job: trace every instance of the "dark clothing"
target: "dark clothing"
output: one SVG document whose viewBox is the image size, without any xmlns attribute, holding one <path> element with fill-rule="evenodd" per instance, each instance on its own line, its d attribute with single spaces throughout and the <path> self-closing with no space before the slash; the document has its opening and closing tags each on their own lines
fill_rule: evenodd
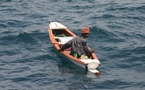
<svg viewBox="0 0 145 90">
<path fill-rule="evenodd" d="M 92 53 L 90 49 L 89 51 L 86 41 L 86 38 L 85 40 L 82 36 L 78 36 L 76 37 L 64 44 L 62 48 L 59 50 L 63 50 L 62 51 L 70 47 L 71 47 L 71 53 L 69 54 L 74 55 L 74 53 L 77 53 L 78 57 L 79 57 L 84 54 L 91 54 Z"/>
</svg>

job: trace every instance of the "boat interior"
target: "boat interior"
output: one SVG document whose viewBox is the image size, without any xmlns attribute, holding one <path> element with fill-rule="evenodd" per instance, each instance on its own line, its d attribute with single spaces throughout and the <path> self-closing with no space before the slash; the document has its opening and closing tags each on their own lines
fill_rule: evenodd
<svg viewBox="0 0 145 90">
<path fill-rule="evenodd" d="M 54 29 L 52 30 L 55 37 L 55 39 L 59 44 L 60 49 L 64 44 L 73 38 L 65 29 Z M 69 54 L 70 54 L 71 47 L 67 49 L 64 51 Z"/>
<path fill-rule="evenodd" d="M 52 30 L 55 37 L 55 39 L 59 44 L 60 49 L 65 43 L 74 38 L 64 29 L 54 29 Z M 70 54 L 71 48 L 72 47 L 65 49 L 65 53 Z M 86 54 L 85 56 L 82 56 L 82 58 L 86 58 Z"/>
<path fill-rule="evenodd" d="M 71 36 L 68 32 L 67 33 L 65 29 L 54 29 L 52 30 L 54 35 L 56 36 L 54 37 L 64 37 Z"/>
</svg>

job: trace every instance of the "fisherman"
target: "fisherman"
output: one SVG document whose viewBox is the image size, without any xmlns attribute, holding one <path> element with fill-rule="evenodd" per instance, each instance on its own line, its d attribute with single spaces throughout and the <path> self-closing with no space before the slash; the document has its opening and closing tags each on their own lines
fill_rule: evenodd
<svg viewBox="0 0 145 90">
<path fill-rule="evenodd" d="M 70 55 L 71 55 L 77 58 L 81 58 L 81 56 L 86 55 L 91 56 L 92 53 L 94 53 L 94 50 L 87 46 L 86 38 L 87 39 L 88 38 L 90 31 L 89 27 L 87 26 L 82 29 L 82 33 L 81 36 L 74 37 L 74 38 L 66 43 L 61 47 L 59 51 L 62 51 L 70 47 L 71 47 L 71 50 Z"/>
</svg>

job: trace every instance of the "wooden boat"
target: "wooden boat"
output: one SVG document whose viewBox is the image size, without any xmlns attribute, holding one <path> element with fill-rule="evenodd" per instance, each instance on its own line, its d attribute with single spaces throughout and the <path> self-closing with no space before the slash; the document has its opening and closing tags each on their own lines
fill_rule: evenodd
<svg viewBox="0 0 145 90">
<path fill-rule="evenodd" d="M 65 44 L 67 42 L 77 36 L 72 32 L 65 26 L 57 22 L 50 22 L 50 24 L 48 26 L 48 31 L 49 37 L 53 46 L 57 49 L 55 50 L 59 50 L 61 46 Z M 96 74 L 100 74 L 100 73 L 97 69 L 97 68 L 100 64 L 100 62 L 95 54 L 96 53 L 92 53 L 91 59 L 86 57 L 87 58 L 82 58 L 80 59 L 75 57 L 71 55 L 70 56 L 70 52 L 71 48 L 69 48 L 65 50 L 60 52 L 63 55 L 69 59 L 67 60 L 69 60 L 75 64 L 91 72 Z"/>
</svg>

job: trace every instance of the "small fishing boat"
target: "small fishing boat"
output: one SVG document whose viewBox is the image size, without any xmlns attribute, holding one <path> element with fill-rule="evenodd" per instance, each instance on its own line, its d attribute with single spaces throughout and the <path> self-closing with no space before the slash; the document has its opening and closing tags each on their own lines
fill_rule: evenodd
<svg viewBox="0 0 145 90">
<path fill-rule="evenodd" d="M 48 32 L 50 40 L 52 44 L 56 49 L 57 50 L 61 49 L 59 48 L 61 47 L 67 42 L 77 36 L 72 32 L 65 26 L 57 22 L 50 22 L 48 26 Z M 99 74 L 101 73 L 97 70 L 97 68 L 100 64 L 100 62 L 97 57 L 95 53 L 92 53 L 91 58 L 89 58 L 86 56 L 83 57 L 85 58 L 77 58 L 71 55 L 70 56 L 71 47 L 66 49 L 64 49 L 66 50 L 59 52 L 63 55 L 69 59 L 67 60 L 69 60 L 75 64 L 87 70 L 88 71 L 89 71 L 98 75 Z"/>
</svg>

